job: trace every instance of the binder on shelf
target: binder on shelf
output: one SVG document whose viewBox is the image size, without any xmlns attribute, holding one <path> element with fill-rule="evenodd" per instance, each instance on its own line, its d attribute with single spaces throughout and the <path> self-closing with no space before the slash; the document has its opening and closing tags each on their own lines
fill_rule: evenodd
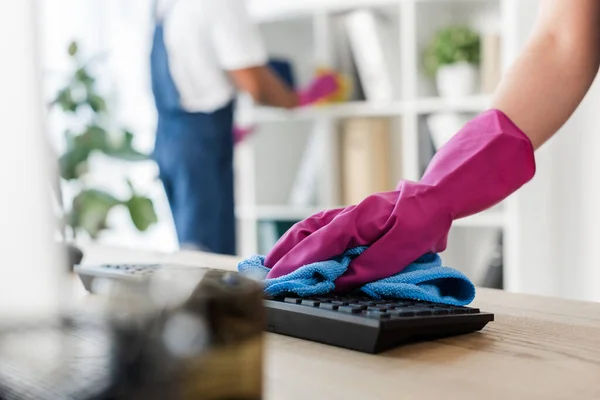
<svg viewBox="0 0 600 400">
<path fill-rule="evenodd" d="M 354 60 L 358 71 L 358 75 L 367 100 L 372 101 L 392 101 L 396 96 L 394 83 L 390 71 L 394 62 L 392 56 L 394 52 L 389 50 L 397 46 L 397 40 L 391 36 L 391 30 L 387 20 L 377 15 L 373 10 L 359 9 L 348 14 L 345 19 L 347 32 Z"/>
<path fill-rule="evenodd" d="M 436 148 L 434 143 L 433 132 L 429 132 L 429 134 L 421 135 L 420 133 L 418 140 L 418 149 L 419 171 L 420 176 L 422 176 L 427 168 L 436 151 Z M 419 132 L 426 132 L 429 130 L 427 125 L 428 125 L 426 120 L 420 117 L 418 123 Z"/>
<path fill-rule="evenodd" d="M 503 238 L 502 233 L 499 233 L 494 250 L 490 256 L 489 261 L 480 286 L 488 288 L 502 289 L 504 288 L 503 281 L 503 270 L 504 266 L 503 253 Z"/>
<path fill-rule="evenodd" d="M 391 183 L 390 130 L 391 120 L 383 118 L 352 118 L 342 122 L 340 136 L 342 169 L 341 167 L 342 201 L 345 205 L 356 204 L 371 194 L 394 189 Z"/>
<path fill-rule="evenodd" d="M 348 101 L 365 101 L 365 96 L 358 74 L 357 67 L 353 57 L 349 38 L 346 32 L 346 17 L 343 13 L 342 15 L 333 15 L 331 18 L 331 32 L 333 43 L 333 65 L 334 69 L 350 80 L 351 84 L 349 88 Z"/>
<path fill-rule="evenodd" d="M 486 33 L 481 36 L 481 65 L 480 69 L 481 79 L 481 92 L 487 94 L 494 92 L 500 80 L 501 76 L 502 63 L 501 60 L 501 38 L 499 34 Z"/>
<path fill-rule="evenodd" d="M 297 221 L 264 220 L 258 222 L 258 250 L 259 254 L 268 254 L 275 244 Z"/>
<path fill-rule="evenodd" d="M 257 225 L 258 235 L 257 239 L 258 245 L 258 254 L 267 254 L 274 245 L 278 239 L 277 232 L 277 228 L 275 224 L 271 221 L 258 221 L 258 227 Z"/>
<path fill-rule="evenodd" d="M 319 150 L 318 131 L 311 132 L 305 149 L 303 153 L 293 186 L 290 192 L 289 201 L 290 205 L 307 207 L 316 205 L 318 192 L 319 160 L 321 159 Z"/>
</svg>

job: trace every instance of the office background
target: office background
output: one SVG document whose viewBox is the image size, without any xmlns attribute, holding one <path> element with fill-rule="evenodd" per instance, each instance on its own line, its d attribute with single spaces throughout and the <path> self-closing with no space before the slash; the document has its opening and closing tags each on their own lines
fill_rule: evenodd
<svg viewBox="0 0 600 400">
<path fill-rule="evenodd" d="M 344 161 L 352 152 L 347 139 L 353 135 L 374 151 L 387 148 L 386 184 L 391 185 L 400 178 L 418 179 L 435 149 L 437 137 L 432 130 L 432 115 L 468 116 L 485 109 L 491 98 L 490 92 L 481 90 L 449 100 L 441 97 L 434 78 L 427 77 L 422 66 L 422 52 L 439 29 L 459 23 L 469 26 L 483 37 L 498 36 L 501 68 L 510 64 L 526 40 L 534 20 L 538 0 L 319 0 L 291 1 L 249 0 L 249 6 L 271 54 L 291 59 L 299 82 L 306 82 L 320 65 L 347 68 L 347 46 L 355 46 L 345 18 L 362 15 L 354 13 L 366 7 L 372 17 L 383 18 L 380 47 L 385 56 L 391 93 L 371 91 L 366 83 L 350 101 L 306 110 L 286 112 L 256 107 L 241 97 L 237 117 L 240 124 L 256 124 L 258 130 L 236 149 L 237 211 L 241 253 L 264 252 L 283 229 L 319 209 L 338 206 L 369 188 L 348 188 L 344 169 L 353 165 Z M 483 283 L 493 264 L 502 266 L 502 285 L 505 290 L 600 301 L 600 269 L 596 264 L 596 247 L 600 240 L 600 179 L 600 161 L 597 155 L 600 143 L 596 130 L 599 121 L 600 89 L 596 83 L 577 112 L 554 139 L 537 153 L 538 172 L 532 183 L 494 209 L 454 224 L 448 250 L 441 256 L 448 265 L 466 272 L 476 283 Z M 111 110 L 110 117 L 114 123 L 126 125 L 134 134 L 136 148 L 147 152 L 152 150 L 155 117 L 149 85 L 148 62 L 151 28 L 151 0 L 42 0 L 42 60 L 48 100 L 60 88 L 70 64 L 66 49 L 72 40 L 77 40 L 82 55 L 103 57 L 93 72 Z M 122 176 L 129 176 L 136 190 L 153 200 L 159 222 L 141 234 L 133 225 L 124 207 L 114 207 L 108 218 L 111 229 L 103 232 L 97 240 L 107 244 L 167 251 L 176 250 L 176 241 L 168 206 L 153 163 L 116 161 L 96 153 L 90 160 L 91 181 L 115 195 L 126 195 L 129 187 Z M 74 122 L 61 113 L 50 113 L 49 133 L 58 152 L 64 148 L 63 130 Z"/>
</svg>

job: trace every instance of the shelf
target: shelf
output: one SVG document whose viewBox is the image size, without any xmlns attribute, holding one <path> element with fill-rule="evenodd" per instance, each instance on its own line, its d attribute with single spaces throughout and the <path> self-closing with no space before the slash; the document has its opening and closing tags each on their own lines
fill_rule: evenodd
<svg viewBox="0 0 600 400">
<path fill-rule="evenodd" d="M 505 214 L 501 211 L 487 211 L 469 217 L 457 220 L 453 222 L 453 227 L 463 227 L 486 228 L 503 228 L 505 225 Z"/>
<path fill-rule="evenodd" d="M 257 2 L 251 2 L 250 13 L 255 22 L 264 23 L 283 21 L 296 18 L 303 18 L 311 16 L 317 13 L 329 13 L 342 12 L 356 8 L 367 7 L 371 8 L 376 7 L 381 7 L 393 5 L 399 5 L 407 0 L 305 0 L 301 2 L 269 1 L 262 0 Z M 262 7 L 259 3 L 263 3 Z"/>
<path fill-rule="evenodd" d="M 251 2 L 249 10 L 251 16 L 255 22 L 262 23 L 266 23 L 290 20 L 290 19 L 311 17 L 318 13 L 331 13 L 344 12 L 353 9 L 365 7 L 372 8 L 394 6 L 409 2 L 410 0 L 306 0 L 301 2 L 267 1 L 263 0 Z M 464 3 L 475 2 L 492 2 L 498 0 L 411 0 L 416 3 L 445 3 L 460 2 Z"/>
<path fill-rule="evenodd" d="M 292 221 L 304 219 L 325 209 L 330 209 L 335 207 L 322 208 L 316 207 L 301 207 L 281 205 L 263 205 L 255 207 L 237 208 L 236 213 L 239 219 Z M 462 219 L 454 221 L 453 227 L 495 228 L 503 228 L 505 223 L 505 218 L 502 211 L 487 211 L 476 215 Z"/>
<path fill-rule="evenodd" d="M 293 120 L 308 120 L 322 118 L 342 118 L 356 116 L 397 116 L 402 114 L 404 105 L 400 102 L 385 103 L 365 102 L 349 102 L 337 104 L 308 107 L 302 109 L 292 110 L 285 110 L 277 108 L 267 107 L 257 107 L 252 110 L 252 113 L 256 122 L 283 122 Z"/>
<path fill-rule="evenodd" d="M 419 99 L 414 103 L 413 111 L 422 114 L 444 111 L 469 112 L 479 112 L 483 111 L 490 106 L 493 98 L 489 95 L 476 95 L 463 98 L 453 99 L 448 99 L 437 97 L 427 97 Z"/>
<path fill-rule="evenodd" d="M 380 103 L 364 101 L 343 103 L 310 107 L 294 110 L 286 110 L 278 108 L 258 106 L 249 111 L 256 123 L 275 122 L 286 122 L 296 120 L 309 120 L 321 118 L 377 117 L 391 117 L 400 116 L 405 113 L 410 112 L 422 114 L 443 111 L 470 112 L 480 112 L 486 109 L 491 102 L 491 96 L 478 95 L 453 100 L 433 97 L 429 98 L 423 98 L 413 101 L 401 101 Z"/>
<path fill-rule="evenodd" d="M 249 207 L 241 207 L 236 210 L 236 215 L 239 219 L 248 220 L 248 219 L 255 220 L 272 220 L 289 221 L 302 220 L 327 208 L 311 207 L 305 207 L 281 205 L 261 205 L 263 206 Z"/>
</svg>

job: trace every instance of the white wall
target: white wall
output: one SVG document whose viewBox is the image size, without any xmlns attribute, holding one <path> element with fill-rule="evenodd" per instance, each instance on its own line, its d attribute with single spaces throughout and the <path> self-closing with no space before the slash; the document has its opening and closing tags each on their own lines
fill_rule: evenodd
<svg viewBox="0 0 600 400">
<path fill-rule="evenodd" d="M 597 78 L 595 83 L 574 116 L 557 139 L 557 147 L 561 148 L 556 158 L 557 168 L 556 182 L 559 203 L 558 230 L 558 270 L 559 294 L 569 297 L 589 300 L 600 301 L 600 264 L 596 261 L 600 239 L 600 156 L 600 138 L 598 134 L 600 123 L 600 82 Z"/>
<path fill-rule="evenodd" d="M 49 317 L 56 312 L 59 298 L 58 268 L 65 267 L 53 250 L 49 184 L 52 170 L 42 161 L 47 161 L 46 147 L 42 133 L 44 118 L 42 114 L 40 75 L 38 68 L 36 7 L 34 0 L 0 1 L 0 50 L 3 56 L 0 66 L 0 87 L 2 91 L 0 98 L 0 123 L 3 141 L 0 147 L 0 252 L 2 259 L 0 270 L 0 318 L 4 322 L 7 316 L 25 318 L 30 316 Z"/>
</svg>

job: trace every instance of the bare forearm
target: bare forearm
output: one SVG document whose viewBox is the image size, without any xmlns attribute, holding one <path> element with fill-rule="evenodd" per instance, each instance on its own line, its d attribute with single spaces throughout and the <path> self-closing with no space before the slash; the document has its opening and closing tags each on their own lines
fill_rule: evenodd
<svg viewBox="0 0 600 400">
<path fill-rule="evenodd" d="M 290 108 L 298 107 L 299 100 L 297 94 L 290 88 L 269 68 L 264 66 L 263 66 L 234 71 L 229 72 L 238 88 L 247 92 L 260 104 L 277 107 Z"/>
<path fill-rule="evenodd" d="M 598 25 L 600 21 L 600 7 L 589 2 L 600 2 L 596 0 L 577 0 L 582 4 L 587 2 L 589 10 L 581 10 L 580 15 L 562 16 L 571 23 L 579 25 L 577 29 L 572 29 L 566 24 L 557 28 L 555 24 L 548 28 L 544 26 L 554 23 L 555 14 L 560 14 L 556 9 L 562 8 L 563 0 L 547 0 L 547 7 L 554 7 L 554 10 L 547 10 L 544 19 L 518 59 L 504 77 L 495 95 L 493 106 L 507 114 L 530 138 L 535 148 L 539 147 L 558 131 L 573 113 L 587 92 L 597 73 L 600 60 L 600 41 Z M 584 11 L 598 11 L 594 17 L 584 15 Z M 574 8 L 577 3 L 567 5 Z"/>
<path fill-rule="evenodd" d="M 267 68 L 264 68 L 260 75 L 261 82 L 261 89 L 259 92 L 259 97 L 257 100 L 262 104 L 270 106 L 289 108 L 297 107 L 299 102 L 297 94 L 293 91 L 277 76 Z"/>
</svg>

